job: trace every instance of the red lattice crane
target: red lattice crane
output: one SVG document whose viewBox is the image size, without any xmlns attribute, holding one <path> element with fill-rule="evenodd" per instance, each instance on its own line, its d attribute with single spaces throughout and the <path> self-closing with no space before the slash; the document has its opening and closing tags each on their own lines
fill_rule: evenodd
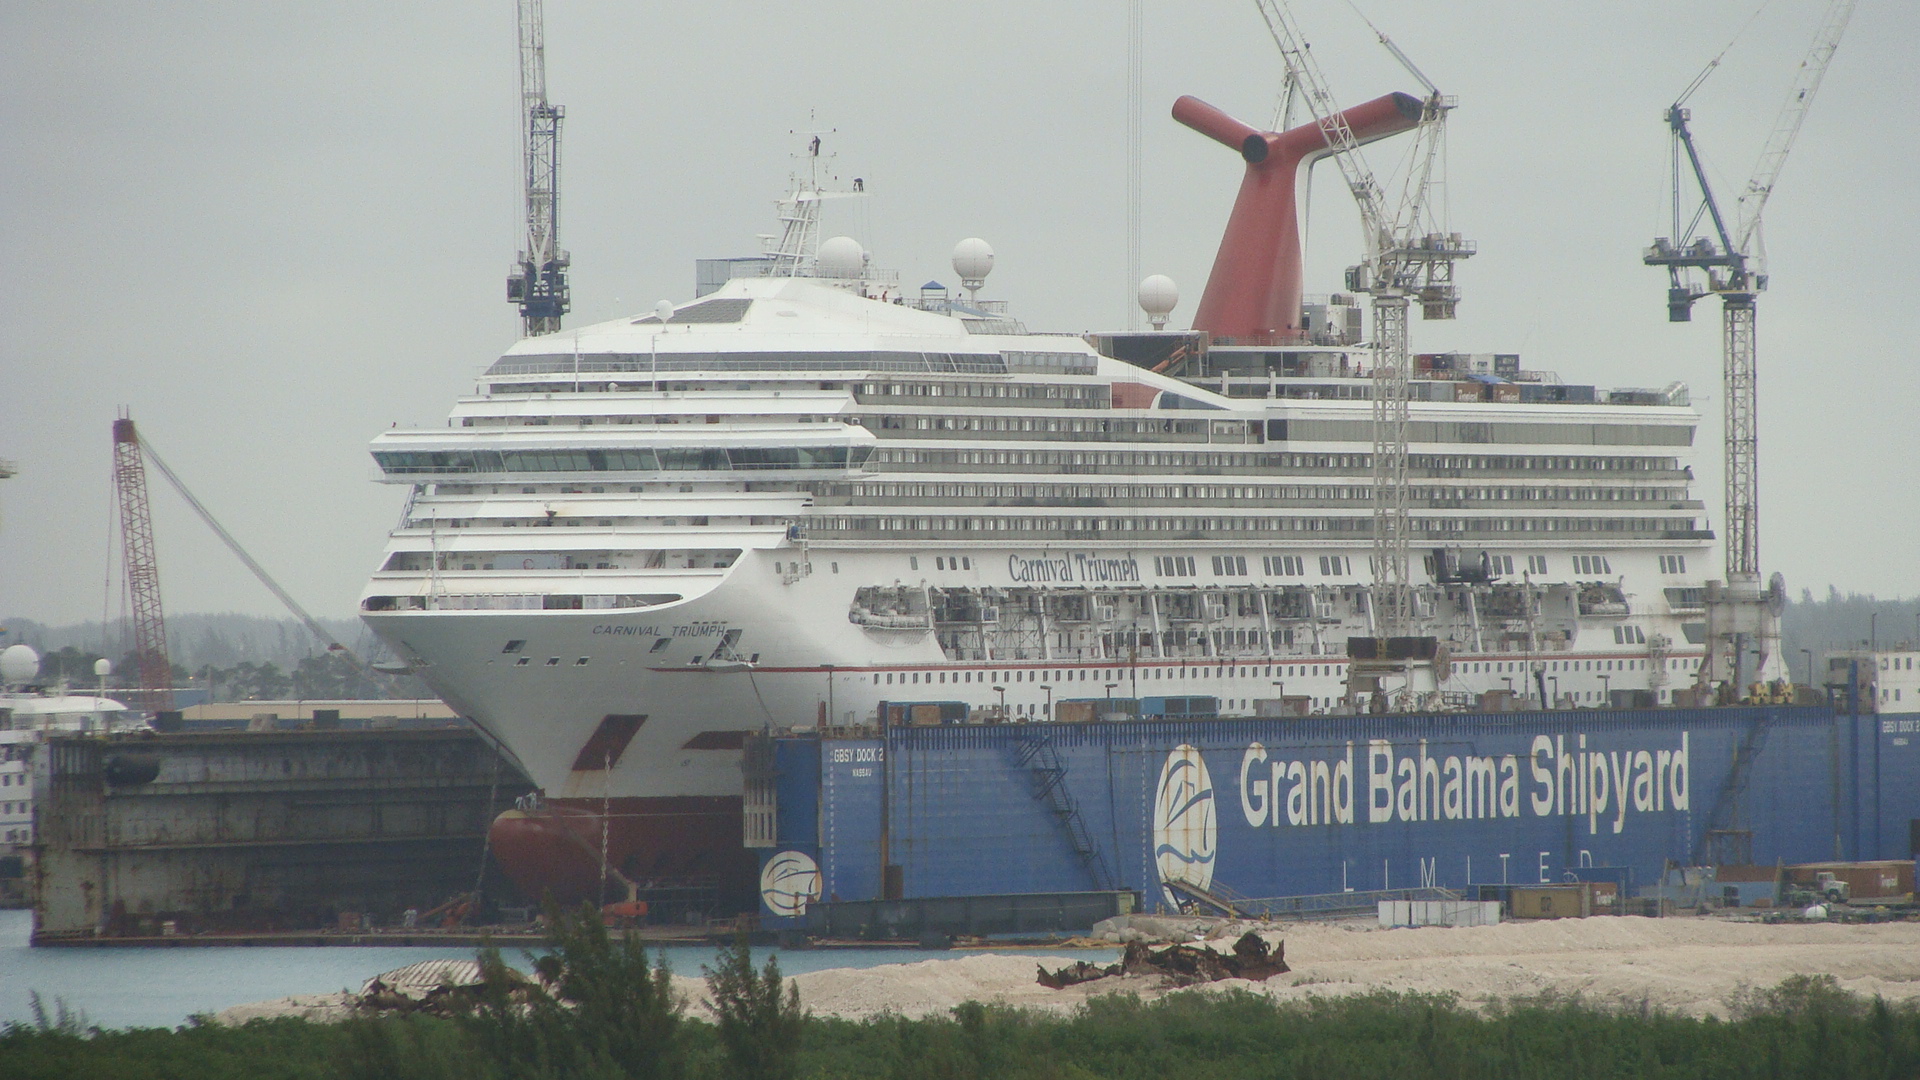
<svg viewBox="0 0 1920 1080">
<path fill-rule="evenodd" d="M 113 422 L 114 478 L 119 507 L 126 587 L 130 599 L 138 690 L 130 696 L 141 707 L 154 712 L 172 709 L 172 677 L 159 584 L 159 575 L 142 450 L 133 420 L 124 414 Z"/>
</svg>

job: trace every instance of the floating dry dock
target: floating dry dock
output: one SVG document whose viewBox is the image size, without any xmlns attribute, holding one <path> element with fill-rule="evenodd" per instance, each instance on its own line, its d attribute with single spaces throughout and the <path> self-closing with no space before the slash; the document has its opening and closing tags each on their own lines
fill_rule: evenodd
<svg viewBox="0 0 1920 1080">
<path fill-rule="evenodd" d="M 407 907 L 424 911 L 474 887 L 482 875 L 484 834 L 493 816 L 530 788 L 482 739 L 466 730 L 443 730 L 321 731 L 56 738 L 49 741 L 39 783 L 40 847 L 34 941 L 39 945 L 102 939 L 187 937 L 210 932 L 272 934 L 361 922 L 365 913 L 390 926 Z"/>
<path fill-rule="evenodd" d="M 1796 863 L 1822 859 L 1908 859 L 1920 812 L 1920 749 L 1873 715 L 1837 715 L 1827 707 L 1756 707 L 991 725 L 932 725 L 776 738 L 749 749 L 746 812 L 751 843 L 761 849 L 763 922 L 799 928 L 814 904 L 871 900 L 1119 890 L 1134 891 L 1146 911 L 1260 909 L 1260 900 L 1398 888 L 1611 881 L 1623 898 L 1659 881 L 1667 865 Z"/>
</svg>

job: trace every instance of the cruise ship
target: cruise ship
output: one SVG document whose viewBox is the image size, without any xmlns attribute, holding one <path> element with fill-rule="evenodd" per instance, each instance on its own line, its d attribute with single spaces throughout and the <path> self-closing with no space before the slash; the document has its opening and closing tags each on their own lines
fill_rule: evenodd
<svg viewBox="0 0 1920 1080">
<path fill-rule="evenodd" d="M 965 240 L 953 254 L 961 287 L 904 288 L 843 236 L 817 243 L 819 192 L 802 183 L 782 206 L 786 227 L 770 257 L 702 266 L 705 294 L 640 315 L 521 340 L 496 360 L 438 429 L 382 431 L 370 449 L 386 481 L 407 489 L 405 509 L 360 603 L 364 620 L 430 685 L 520 764 L 542 793 L 495 822 L 494 852 L 528 894 L 753 897 L 754 857 L 741 847 L 742 746 L 757 731 L 913 723 L 1042 723 L 1117 716 L 1277 716 L 1366 711 L 1348 692 L 1348 638 L 1376 636 L 1370 588 L 1373 349 L 1353 296 L 1302 296 L 1291 187 L 1264 208 L 1290 227 L 1252 230 L 1245 187 L 1194 329 L 1082 335 L 1030 331 L 1005 302 L 978 298 L 993 260 L 984 242 Z M 1608 391 L 1525 366 L 1511 353 L 1418 356 L 1409 429 L 1415 620 L 1441 647 L 1425 709 L 1673 704 L 1692 686 L 1705 641 L 1703 580 L 1713 541 L 1688 467 L 1699 421 L 1683 386 Z M 1157 326 L 1173 305 L 1165 279 L 1142 293 Z M 1231 264 L 1260 247 L 1253 271 Z"/>
</svg>

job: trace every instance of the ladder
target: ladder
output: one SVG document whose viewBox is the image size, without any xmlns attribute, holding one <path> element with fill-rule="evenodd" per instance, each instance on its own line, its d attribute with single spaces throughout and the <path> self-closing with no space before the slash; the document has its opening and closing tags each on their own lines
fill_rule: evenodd
<svg viewBox="0 0 1920 1080">
<path fill-rule="evenodd" d="M 1018 766 L 1028 770 L 1034 786 L 1034 799 L 1045 802 L 1064 831 L 1070 845 L 1085 867 L 1096 889 L 1102 891 L 1114 891 L 1118 886 L 1100 847 L 1091 834 L 1065 782 L 1067 770 L 1049 734 L 1029 729 L 1016 742 Z"/>
<path fill-rule="evenodd" d="M 1738 815 L 1739 801 L 1752 780 L 1752 764 L 1763 749 L 1770 729 L 1772 710 L 1761 709 L 1736 749 L 1728 779 L 1717 795 L 1702 832 L 1693 849 L 1693 863 L 1700 866 L 1706 856 L 1709 839 L 1715 833 L 1731 830 Z"/>
</svg>

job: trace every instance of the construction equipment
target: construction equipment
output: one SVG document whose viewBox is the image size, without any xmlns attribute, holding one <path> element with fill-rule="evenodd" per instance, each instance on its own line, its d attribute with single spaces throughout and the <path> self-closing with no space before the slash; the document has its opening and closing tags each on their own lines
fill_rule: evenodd
<svg viewBox="0 0 1920 1080">
<path fill-rule="evenodd" d="M 1433 173 L 1444 142 L 1444 121 L 1456 102 L 1442 93 L 1385 34 L 1368 24 L 1379 40 L 1427 91 L 1420 103 L 1414 150 L 1393 207 L 1361 155 L 1355 134 L 1336 107 L 1327 82 L 1283 0 L 1256 0 L 1256 4 L 1285 63 L 1291 99 L 1303 101 L 1323 134 L 1362 217 L 1365 259 L 1347 270 L 1347 288 L 1372 296 L 1375 354 L 1372 376 L 1372 602 L 1374 633 L 1381 639 L 1405 638 L 1415 633 L 1410 558 L 1411 528 L 1408 484 L 1410 388 L 1409 304 L 1418 299 L 1425 319 L 1452 319 L 1458 303 L 1453 264 L 1474 254 L 1475 247 L 1437 223 L 1431 196 L 1437 184 Z M 1356 661 L 1350 668 L 1350 697 L 1380 694 L 1380 677 L 1396 673 Z M 1397 696 L 1401 705 L 1438 690 L 1429 672 L 1407 670 L 1408 683 Z"/>
<path fill-rule="evenodd" d="M 148 460 L 223 543 L 330 652 L 339 654 L 377 685 L 388 685 L 378 672 L 331 635 L 238 543 L 148 443 L 139 436 L 131 419 L 123 414 L 113 425 L 115 483 L 119 501 L 126 580 L 133 614 L 134 652 L 138 660 L 139 693 L 132 695 L 151 711 L 171 709 L 171 666 L 166 650 L 164 618 L 159 595 L 158 574 L 144 466 Z"/>
<path fill-rule="evenodd" d="M 1812 883 L 1789 882 L 1783 887 L 1782 900 L 1789 907 L 1803 907 L 1824 903 L 1845 903 L 1850 901 L 1850 883 L 1837 877 L 1833 872 L 1819 871 Z"/>
<path fill-rule="evenodd" d="M 1666 111 L 1665 119 L 1672 136 L 1672 231 L 1644 251 L 1643 262 L 1669 269 L 1669 321 L 1690 321 L 1692 303 L 1708 294 L 1720 295 L 1723 305 L 1723 370 L 1725 466 L 1725 580 L 1706 585 L 1707 653 L 1697 677 L 1701 688 L 1736 687 L 1788 678 L 1779 640 L 1779 617 L 1785 601 L 1784 580 L 1776 573 L 1763 589 L 1758 548 L 1756 297 L 1767 286 L 1761 216 L 1857 1 L 1832 0 L 1730 222 L 1715 199 L 1690 128 L 1686 102 L 1720 63 L 1717 56 Z M 1684 189 L 1689 178 L 1699 190 L 1699 201 L 1683 227 Z M 1749 641 L 1758 646 L 1755 671 L 1742 670 Z"/>
<path fill-rule="evenodd" d="M 131 610 L 137 691 L 130 696 L 141 708 L 154 712 L 172 709 L 172 670 L 167 648 L 157 560 L 141 443 L 133 421 L 124 409 L 113 425 L 114 481 L 118 499 L 125 580 Z"/>
<path fill-rule="evenodd" d="M 1473 255 L 1474 246 L 1435 226 L 1431 198 L 1447 113 L 1455 106 L 1377 27 L 1374 34 L 1426 89 L 1415 134 L 1416 144 L 1397 204 L 1390 209 L 1385 193 L 1359 153 L 1359 142 L 1337 108 L 1327 82 L 1287 6 L 1279 0 L 1256 0 L 1256 4 L 1285 62 L 1288 79 L 1322 131 L 1361 214 L 1365 246 L 1365 260 L 1347 271 L 1348 288 L 1372 295 L 1376 353 L 1372 377 L 1374 447 L 1372 458 L 1374 615 L 1376 635 L 1398 638 L 1413 633 L 1409 508 L 1407 484 L 1410 349 L 1407 322 L 1409 301 L 1419 299 L 1424 319 L 1451 319 L 1459 298 L 1453 282 L 1453 263 Z"/>
<path fill-rule="evenodd" d="M 518 0 L 518 23 L 522 114 L 521 123 L 526 224 L 526 245 L 508 279 L 508 300 L 519 307 L 526 337 L 559 332 L 562 318 L 571 307 L 567 274 L 571 257 L 558 243 L 560 131 L 565 108 L 547 102 L 545 77 L 543 0 Z"/>
<path fill-rule="evenodd" d="M 438 918 L 443 929 L 454 929 L 465 924 L 479 909 L 479 894 L 470 892 L 457 894 L 440 904 L 426 911 L 417 913 L 415 917 L 417 923 L 423 925 L 430 924 Z"/>
<path fill-rule="evenodd" d="M 385 685 L 380 673 L 363 661 L 346 646 L 337 640 L 288 593 L 239 543 L 213 516 L 149 444 L 140 443 L 146 459 L 150 460 L 172 487 L 229 549 L 320 642 L 328 651 L 342 656 L 377 685 Z"/>
</svg>

